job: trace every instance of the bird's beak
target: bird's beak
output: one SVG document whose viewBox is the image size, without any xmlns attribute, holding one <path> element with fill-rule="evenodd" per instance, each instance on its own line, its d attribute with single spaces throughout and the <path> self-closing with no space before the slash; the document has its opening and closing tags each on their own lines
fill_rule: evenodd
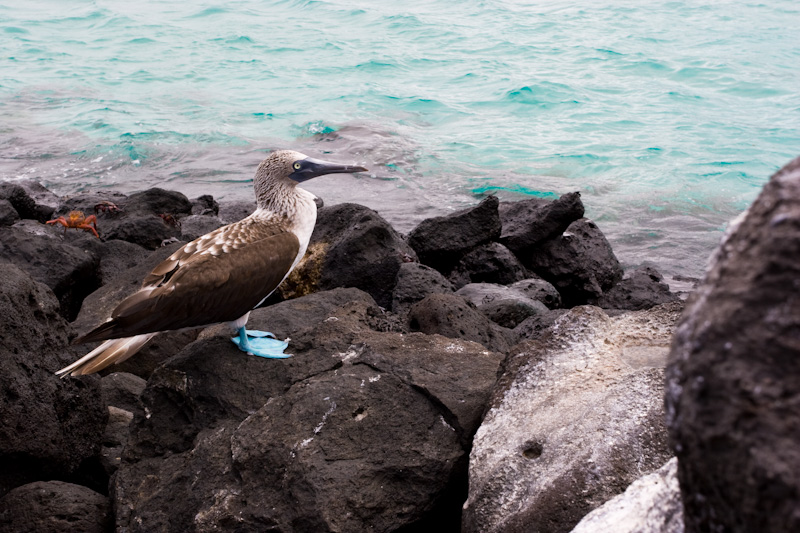
<svg viewBox="0 0 800 533">
<path fill-rule="evenodd" d="M 298 182 L 302 182 L 322 175 L 336 173 L 350 173 L 367 171 L 368 169 L 360 166 L 346 165 L 328 162 L 310 158 L 306 158 L 294 164 L 299 165 L 289 177 L 293 180 Z"/>
</svg>

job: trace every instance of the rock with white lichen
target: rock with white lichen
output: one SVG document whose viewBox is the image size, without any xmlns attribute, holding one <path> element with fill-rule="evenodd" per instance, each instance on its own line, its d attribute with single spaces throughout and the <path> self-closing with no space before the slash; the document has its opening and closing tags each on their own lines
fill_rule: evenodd
<svg viewBox="0 0 800 533">
<path fill-rule="evenodd" d="M 586 306 L 573 309 L 556 320 L 550 335 L 520 344 L 510 354 L 486 416 L 476 435 L 470 457 L 470 481 L 468 501 L 464 504 L 463 525 L 464 532 L 569 532 L 585 514 L 624 490 L 633 480 L 660 467 L 670 457 L 663 417 L 663 372 L 673 327 L 681 310 L 680 302 L 611 318 L 598 308 Z"/>
</svg>

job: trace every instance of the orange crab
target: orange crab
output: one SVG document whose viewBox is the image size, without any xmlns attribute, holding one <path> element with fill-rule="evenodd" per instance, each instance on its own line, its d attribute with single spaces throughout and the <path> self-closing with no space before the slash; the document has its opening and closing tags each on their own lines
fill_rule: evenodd
<svg viewBox="0 0 800 533">
<path fill-rule="evenodd" d="M 59 216 L 58 218 L 45 222 L 48 224 L 62 224 L 65 228 L 65 235 L 68 228 L 82 229 L 86 231 L 91 231 L 99 239 L 99 235 L 96 229 L 96 219 L 95 215 L 89 215 L 87 218 L 82 211 L 71 211 L 66 220 L 64 216 Z"/>
</svg>

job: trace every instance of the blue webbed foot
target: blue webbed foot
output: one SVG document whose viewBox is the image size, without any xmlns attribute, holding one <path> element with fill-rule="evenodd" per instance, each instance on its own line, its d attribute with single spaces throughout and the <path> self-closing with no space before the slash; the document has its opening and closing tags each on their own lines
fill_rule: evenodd
<svg viewBox="0 0 800 533">
<path fill-rule="evenodd" d="M 288 341 L 282 341 L 277 339 L 272 333 L 254 330 L 247 330 L 243 327 L 239 329 L 239 334 L 231 339 L 241 350 L 250 354 L 262 357 L 280 359 L 292 357 L 291 355 L 283 352 L 288 346 Z"/>
</svg>

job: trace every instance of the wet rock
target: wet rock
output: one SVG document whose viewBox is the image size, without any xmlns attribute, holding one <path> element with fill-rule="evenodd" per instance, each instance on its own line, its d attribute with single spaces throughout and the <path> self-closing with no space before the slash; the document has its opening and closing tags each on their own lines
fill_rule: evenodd
<svg viewBox="0 0 800 533">
<path fill-rule="evenodd" d="M 677 475 L 677 459 L 673 458 L 660 469 L 633 482 L 623 494 L 618 495 L 590 513 L 573 529 L 571 533 L 593 533 L 612 530 L 616 533 L 684 533 L 683 510 Z"/>
<path fill-rule="evenodd" d="M 531 278 L 519 281 L 510 285 L 510 288 L 520 291 L 528 297 L 541 302 L 550 309 L 555 309 L 561 307 L 561 296 L 552 284 L 540 278 Z"/>
<path fill-rule="evenodd" d="M 187 241 L 192 241 L 223 226 L 222 220 L 215 216 L 203 215 L 191 215 L 181 219 L 181 239 Z"/>
<path fill-rule="evenodd" d="M 552 201 L 534 198 L 517 202 L 502 202 L 499 209 L 502 226 L 500 241 L 514 253 L 520 256 L 528 255 L 538 244 L 557 237 L 564 233 L 570 224 L 584 217 L 584 210 L 579 191 L 562 195 L 559 199 Z"/>
<path fill-rule="evenodd" d="M 795 403 L 800 394 L 800 346 L 797 333 L 800 329 L 800 300 L 797 296 L 797 282 L 800 271 L 800 157 L 773 175 L 747 213 L 735 222 L 715 254 L 705 280 L 690 297 L 673 342 L 667 374 L 666 402 L 671 441 L 677 455 L 686 531 L 748 531 L 771 532 L 800 530 L 800 414 Z"/>
<path fill-rule="evenodd" d="M 416 252 L 421 262 L 446 274 L 451 270 L 464 254 L 478 246 L 499 238 L 501 229 L 497 198 L 489 195 L 475 207 L 460 211 L 447 216 L 430 218 L 422 221 L 408 236 L 408 243 Z"/>
<path fill-rule="evenodd" d="M 45 284 L 53 290 L 61 305 L 62 314 L 68 319 L 74 319 L 84 298 L 99 286 L 99 261 L 91 254 L 77 247 L 61 242 L 58 238 L 47 235 L 33 235 L 17 227 L 10 227 L 0 231 L 0 259 L 13 264 L 29 273 L 33 278 Z"/>
<path fill-rule="evenodd" d="M 219 203 L 210 195 L 203 195 L 191 200 L 192 207 L 191 211 L 191 215 L 218 216 L 220 208 Z"/>
<path fill-rule="evenodd" d="M 679 296 L 670 292 L 669 285 L 663 282 L 663 276 L 652 266 L 643 266 L 636 269 L 627 277 L 602 294 L 594 303 L 602 308 L 611 309 L 640 310 L 647 309 L 660 304 L 679 300 Z"/>
<path fill-rule="evenodd" d="M 663 420 L 663 368 L 674 324 L 680 312 L 679 304 L 670 304 L 609 319 L 598 307 L 575 307 L 558 319 L 551 335 L 519 344 L 504 362 L 504 370 L 486 416 L 475 437 L 470 458 L 470 490 L 464 509 L 464 532 L 527 531 L 569 532 L 585 514 L 626 489 L 632 481 L 662 466 L 670 457 Z"/>
<path fill-rule="evenodd" d="M 58 302 L 50 290 L 13 265 L 5 265 L 0 280 L 0 365 L 0 435 L 0 495 L 12 488 L 31 481 L 71 475 L 86 459 L 96 456 L 106 416 L 97 378 L 59 380 L 52 376 L 54 372 L 69 362 L 69 356 L 61 353 L 67 342 L 67 324 L 60 314 Z"/>
<path fill-rule="evenodd" d="M 458 263 L 448 277 L 455 287 L 459 288 L 470 283 L 494 283 L 502 285 L 506 285 L 528 278 L 529 274 L 525 268 L 511 251 L 501 244 L 493 242 L 475 248 L 466 254 Z"/>
<path fill-rule="evenodd" d="M 10 226 L 20 220 L 20 216 L 9 201 L 4 199 L 0 199 L 0 226 Z"/>
<path fill-rule="evenodd" d="M 493 323 L 480 312 L 470 305 L 464 297 L 454 294 L 431 294 L 410 308 L 407 319 L 409 331 L 428 334 L 438 334 L 446 337 L 469 340 L 480 343 L 490 350 L 505 353 L 516 339 L 512 332 Z"/>
<path fill-rule="evenodd" d="M 5 495 L 0 501 L 0 531 L 11 533 L 43 532 L 52 533 L 105 533 L 110 530 L 113 522 L 108 498 L 85 487 L 59 481 L 41 481 L 19 487 Z"/>
<path fill-rule="evenodd" d="M 623 271 L 606 238 L 595 224 L 587 219 L 581 219 L 570 224 L 565 234 L 540 244 L 527 254 L 520 257 L 524 265 L 554 285 L 562 297 L 563 303 L 567 307 L 584 304 L 591 299 L 596 299 L 623 278 Z"/>
<path fill-rule="evenodd" d="M 416 262 L 410 262 L 401 264 L 398 274 L 392 302 L 392 311 L 402 315 L 406 314 L 411 306 L 431 294 L 440 293 L 444 294 L 454 292 L 454 286 L 442 274 L 432 268 Z"/>
<path fill-rule="evenodd" d="M 283 300 L 337 287 L 356 287 L 370 294 L 381 307 L 390 308 L 398 272 L 402 263 L 416 260 L 414 252 L 391 226 L 373 210 L 356 204 L 341 204 L 319 210 L 317 222 L 306 256 L 278 290 Z"/>
<path fill-rule="evenodd" d="M 514 332 L 520 340 L 529 339 L 538 339 L 548 331 L 554 324 L 557 319 L 568 311 L 564 309 L 556 309 L 545 312 L 536 314 L 528 317 L 520 323 L 514 328 Z"/>
<path fill-rule="evenodd" d="M 522 292 L 506 286 L 489 283 L 472 283 L 461 288 L 456 293 L 471 302 L 477 309 L 494 322 L 504 327 L 513 329 L 528 317 L 548 311 L 546 306 L 537 300 L 532 299 Z"/>
</svg>

